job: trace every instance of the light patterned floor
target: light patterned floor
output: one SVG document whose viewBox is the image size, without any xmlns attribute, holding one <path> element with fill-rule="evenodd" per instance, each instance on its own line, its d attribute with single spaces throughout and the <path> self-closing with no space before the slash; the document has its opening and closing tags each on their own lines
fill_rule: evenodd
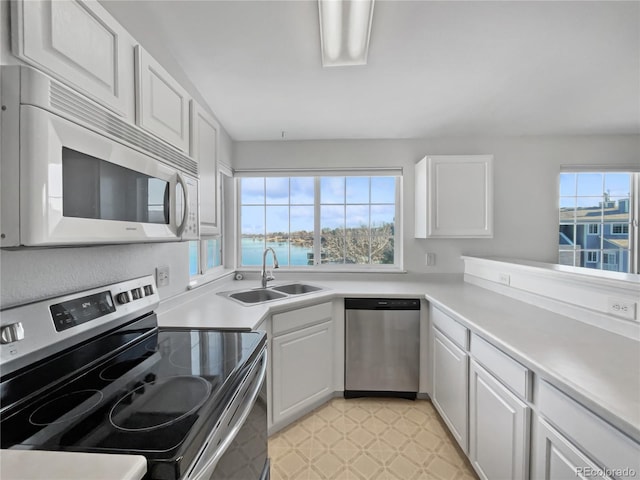
<svg viewBox="0 0 640 480">
<path fill-rule="evenodd" d="M 477 478 L 465 456 L 461 451 L 435 411 L 430 401 L 422 400 L 413 401 L 400 399 L 350 399 L 336 398 L 269 438 L 269 454 L 271 458 L 271 480 L 313 480 L 318 479 L 353 480 L 386 479 L 410 480 L 423 479 L 446 480 L 472 480 Z"/>
</svg>

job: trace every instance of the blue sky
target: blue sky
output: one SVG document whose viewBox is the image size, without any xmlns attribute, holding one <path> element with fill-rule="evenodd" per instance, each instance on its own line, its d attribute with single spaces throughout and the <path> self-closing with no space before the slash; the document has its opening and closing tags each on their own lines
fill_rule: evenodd
<svg viewBox="0 0 640 480">
<path fill-rule="evenodd" d="M 265 232 L 265 216 L 266 218 L 266 232 L 314 230 L 314 177 L 294 177 L 290 178 L 241 178 L 241 214 L 242 232 L 246 234 L 256 234 Z M 321 228 L 333 228 L 348 227 L 358 227 L 362 225 L 374 225 L 393 221 L 395 214 L 395 177 L 322 177 L 320 186 L 321 210 L 320 216 Z M 288 207 L 290 198 L 292 207 Z"/>
<path fill-rule="evenodd" d="M 630 189 L 630 173 L 560 173 L 560 207 L 572 207 L 576 206 L 580 207 L 597 206 L 602 199 L 603 193 L 608 191 L 612 200 L 617 200 L 621 198 L 628 198 Z"/>
</svg>

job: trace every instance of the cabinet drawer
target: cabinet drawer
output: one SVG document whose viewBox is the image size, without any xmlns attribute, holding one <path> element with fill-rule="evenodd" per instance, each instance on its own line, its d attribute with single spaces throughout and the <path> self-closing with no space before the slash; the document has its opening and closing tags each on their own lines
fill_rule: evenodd
<svg viewBox="0 0 640 480">
<path fill-rule="evenodd" d="M 332 317 L 332 302 L 326 302 L 326 303 L 298 309 L 283 313 L 272 315 L 272 332 L 274 336 L 290 331 L 331 319 Z"/>
<path fill-rule="evenodd" d="M 465 350 L 468 350 L 468 329 L 446 314 L 433 306 L 431 309 L 431 322 L 453 342 Z"/>
<path fill-rule="evenodd" d="M 539 407 L 539 412 L 568 437 L 596 463 L 611 469 L 621 469 L 628 468 L 640 472 L 640 445 L 622 433 L 574 400 L 544 381 L 540 381 L 537 403 Z"/>
<path fill-rule="evenodd" d="M 530 375 L 530 371 L 525 367 L 495 347 L 476 335 L 472 333 L 470 350 L 472 356 L 481 364 L 491 372 L 513 391 L 525 399 L 530 400 L 531 388 Z"/>
</svg>

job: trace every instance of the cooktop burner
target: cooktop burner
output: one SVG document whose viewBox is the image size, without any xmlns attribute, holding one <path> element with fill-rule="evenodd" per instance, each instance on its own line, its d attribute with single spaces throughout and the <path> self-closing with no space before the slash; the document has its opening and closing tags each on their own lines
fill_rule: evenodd
<svg viewBox="0 0 640 480">
<path fill-rule="evenodd" d="M 91 410 L 103 400 L 103 394 L 99 390 L 91 389 L 64 394 L 47 402 L 39 407 L 30 415 L 29 420 L 32 425 L 37 426 L 43 426 L 64 423 L 72 420 L 83 415 Z M 69 408 L 75 405 L 75 407 Z"/>
<path fill-rule="evenodd" d="M 146 431 L 168 426 L 192 414 L 199 409 L 209 396 L 212 389 L 211 383 L 201 377 L 183 376 L 170 377 L 150 384 L 141 384 L 128 394 L 121 398 L 112 408 L 109 417 L 111 424 L 118 429 L 129 432 Z"/>
</svg>

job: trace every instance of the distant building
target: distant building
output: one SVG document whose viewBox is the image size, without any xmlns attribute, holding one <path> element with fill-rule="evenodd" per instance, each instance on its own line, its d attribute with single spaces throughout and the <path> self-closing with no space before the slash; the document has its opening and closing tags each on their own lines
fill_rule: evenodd
<svg viewBox="0 0 640 480">
<path fill-rule="evenodd" d="M 559 263 L 569 265 L 581 266 L 589 268 L 627 272 L 629 263 L 629 210 L 630 198 L 611 200 L 606 193 L 602 202 L 596 207 L 560 208 L 559 250 Z"/>
</svg>

